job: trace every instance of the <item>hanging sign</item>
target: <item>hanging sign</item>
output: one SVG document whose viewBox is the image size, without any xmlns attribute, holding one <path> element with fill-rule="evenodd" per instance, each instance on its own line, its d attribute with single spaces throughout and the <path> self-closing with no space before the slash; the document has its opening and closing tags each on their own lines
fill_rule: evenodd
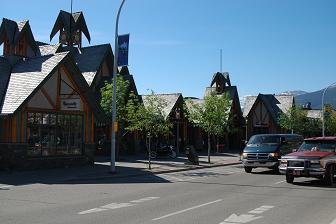
<svg viewBox="0 0 336 224">
<path fill-rule="evenodd" d="M 127 35 L 122 35 L 118 36 L 118 66 L 128 66 L 128 59 L 129 41 L 129 34 L 125 34 Z"/>
</svg>

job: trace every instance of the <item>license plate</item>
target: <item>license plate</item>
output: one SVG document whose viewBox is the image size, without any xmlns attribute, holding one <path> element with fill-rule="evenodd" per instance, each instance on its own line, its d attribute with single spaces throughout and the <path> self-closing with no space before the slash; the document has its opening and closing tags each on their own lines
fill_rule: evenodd
<svg viewBox="0 0 336 224">
<path fill-rule="evenodd" d="M 293 170 L 293 175 L 296 176 L 300 176 L 301 174 L 301 170 Z"/>
</svg>

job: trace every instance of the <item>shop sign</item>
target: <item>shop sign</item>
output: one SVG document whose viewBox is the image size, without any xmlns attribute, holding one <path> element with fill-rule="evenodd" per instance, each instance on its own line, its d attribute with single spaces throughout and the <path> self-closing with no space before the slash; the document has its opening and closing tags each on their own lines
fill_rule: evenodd
<svg viewBox="0 0 336 224">
<path fill-rule="evenodd" d="M 61 110 L 81 110 L 81 100 L 79 99 L 62 99 L 61 102 Z"/>
</svg>

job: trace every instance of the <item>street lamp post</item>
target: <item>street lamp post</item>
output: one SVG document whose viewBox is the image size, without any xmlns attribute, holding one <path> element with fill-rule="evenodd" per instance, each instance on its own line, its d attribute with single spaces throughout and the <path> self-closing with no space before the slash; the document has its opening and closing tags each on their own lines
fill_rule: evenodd
<svg viewBox="0 0 336 224">
<path fill-rule="evenodd" d="M 122 1 L 117 14 L 115 32 L 115 53 L 114 58 L 113 77 L 113 87 L 112 106 L 112 125 L 111 130 L 112 128 L 111 141 L 111 163 L 110 172 L 114 173 L 116 172 L 115 165 L 116 142 L 115 124 L 116 120 L 116 79 L 118 66 L 117 62 L 118 58 L 118 26 L 120 13 L 125 1 L 126 0 L 122 0 Z"/>
<path fill-rule="evenodd" d="M 321 110 L 322 116 L 321 115 L 322 119 L 322 137 L 326 136 L 325 135 L 325 122 L 324 107 L 324 97 L 327 90 L 332 86 L 336 84 L 336 82 L 333 83 L 324 89 L 322 96 L 322 112 Z"/>
<path fill-rule="evenodd" d="M 245 121 L 246 125 L 245 128 L 246 126 L 245 133 L 245 142 L 249 141 L 248 140 L 248 116 L 246 116 Z"/>
<path fill-rule="evenodd" d="M 175 112 L 176 124 L 177 125 L 176 136 L 177 140 L 176 138 L 176 153 L 178 157 L 179 153 L 179 128 L 180 112 L 180 108 L 176 108 Z"/>
</svg>

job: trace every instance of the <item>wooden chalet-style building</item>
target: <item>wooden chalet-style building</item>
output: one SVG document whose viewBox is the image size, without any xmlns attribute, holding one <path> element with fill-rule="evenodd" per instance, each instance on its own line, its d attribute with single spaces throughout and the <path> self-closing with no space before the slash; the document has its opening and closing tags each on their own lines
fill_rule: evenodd
<svg viewBox="0 0 336 224">
<path fill-rule="evenodd" d="M 165 104 L 164 112 L 165 118 L 173 123 L 172 134 L 165 139 L 160 139 L 161 143 L 167 143 L 171 144 L 175 146 L 177 145 L 177 141 L 179 141 L 179 148 L 181 152 L 183 147 L 185 143 L 186 130 L 187 124 L 183 112 L 183 107 L 184 103 L 182 93 L 173 93 L 171 94 L 154 94 L 154 95 L 158 100 L 162 100 Z M 144 106 L 148 105 L 149 100 L 153 95 L 141 95 Z"/>
<path fill-rule="evenodd" d="M 252 135 L 257 134 L 280 133 L 286 133 L 286 131 L 281 128 L 279 124 L 279 117 L 281 113 L 285 113 L 289 111 L 294 105 L 294 96 L 283 95 L 261 94 L 257 95 L 259 96 L 248 96 L 245 100 L 243 116 L 244 116 L 246 123 L 245 138 L 248 140 Z"/>
<path fill-rule="evenodd" d="M 232 86 L 229 76 L 229 73 L 225 72 L 224 73 L 217 72 L 213 76 L 210 86 L 206 88 L 205 92 L 204 97 L 208 96 L 211 94 L 215 94 L 219 95 L 223 94 L 227 94 L 230 99 L 232 103 L 231 106 L 230 114 L 233 123 L 233 127 L 237 132 L 229 133 L 223 138 L 218 139 L 219 143 L 217 146 L 217 151 L 220 152 L 230 149 L 231 150 L 239 150 L 242 146 L 242 128 L 244 121 L 242 114 L 237 88 L 236 86 Z M 194 145 L 198 149 L 205 149 L 207 144 L 207 135 L 204 131 L 197 127 L 196 127 L 189 122 L 186 135 L 186 141 L 190 144 Z M 185 98 L 187 106 L 191 106 L 191 102 L 195 104 L 203 104 L 205 99 L 199 99 L 191 97 Z M 213 145 L 217 144 L 217 140 L 213 139 Z"/>
<path fill-rule="evenodd" d="M 53 166 L 59 164 L 71 164 L 77 161 L 84 162 L 92 161 L 97 139 L 95 135 L 97 129 L 107 124 L 107 119 L 99 103 L 101 98 L 100 90 L 105 81 L 111 82 L 113 71 L 113 54 L 110 44 L 82 47 L 82 37 L 85 36 L 90 43 L 91 38 L 82 12 L 72 13 L 60 11 L 50 35 L 50 40 L 59 32 L 59 43 L 55 45 L 39 42 L 35 40 L 28 21 L 18 22 L 3 18 L 0 28 L 0 45 L 3 44 L 3 54 L 0 59 L 0 166 L 23 167 L 31 166 L 40 167 L 42 163 L 47 166 Z"/>
</svg>

